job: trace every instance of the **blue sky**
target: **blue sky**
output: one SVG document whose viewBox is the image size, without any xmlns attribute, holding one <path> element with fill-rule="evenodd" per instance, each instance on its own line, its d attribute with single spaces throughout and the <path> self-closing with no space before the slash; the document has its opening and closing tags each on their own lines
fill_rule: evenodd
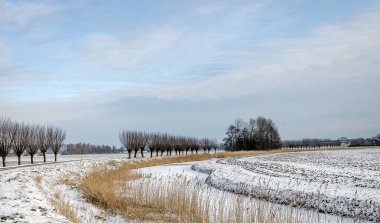
<svg viewBox="0 0 380 223">
<path fill-rule="evenodd" d="M 122 129 L 139 129 L 149 131 L 160 131 L 199 137 L 206 136 L 221 140 L 228 125 L 238 118 L 248 119 L 263 115 L 273 119 L 278 126 L 283 139 L 294 139 L 308 137 L 337 138 L 341 136 L 356 137 L 370 137 L 380 132 L 380 62 L 380 5 L 378 1 L 126 1 L 77 0 L 69 1 L 12 1 L 0 0 L 0 115 L 36 123 L 49 123 L 61 126 L 67 130 L 68 136 L 67 142 L 83 141 L 99 144 L 119 144 L 117 134 Z"/>
</svg>

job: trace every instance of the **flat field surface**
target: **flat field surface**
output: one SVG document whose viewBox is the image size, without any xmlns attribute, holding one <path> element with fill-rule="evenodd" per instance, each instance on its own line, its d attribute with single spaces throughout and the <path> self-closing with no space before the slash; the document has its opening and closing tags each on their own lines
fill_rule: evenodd
<svg viewBox="0 0 380 223">
<path fill-rule="evenodd" d="M 358 150 L 346 150 L 303 152 L 299 152 L 245 157 L 209 160 L 195 164 L 192 168 L 198 171 L 208 173 L 207 183 L 217 188 L 237 193 L 244 194 L 278 203 L 299 207 L 316 209 L 322 212 L 335 214 L 373 221 L 380 221 L 380 149 L 362 149 Z"/>
<path fill-rule="evenodd" d="M 148 175 L 145 182 L 154 187 L 172 187 L 173 184 L 186 182 L 188 192 L 196 190 L 202 204 L 209 207 L 211 222 L 218 222 L 220 218 L 225 216 L 233 222 L 235 216 L 233 211 L 238 208 L 252 210 L 248 208 L 265 210 L 269 207 L 276 212 L 276 219 L 287 218 L 303 219 L 306 215 L 313 222 L 353 222 L 351 217 L 361 220 L 357 222 L 370 221 L 375 222 L 379 220 L 379 161 L 380 149 L 369 149 L 367 150 L 330 151 L 287 153 L 223 159 L 217 159 L 201 162 L 164 165 L 141 169 L 143 173 Z M 47 165 L 25 165 L 14 169 L 0 168 L 0 222 L 71 222 L 62 215 L 51 202 L 51 198 L 57 194 L 61 195 L 61 200 L 73 209 L 83 222 L 133 222 L 98 208 L 86 201 L 75 185 L 67 184 L 66 180 L 70 179 L 78 182 L 90 171 L 104 164 L 112 166 L 120 161 L 128 163 L 127 154 L 96 154 L 88 155 L 58 156 L 58 163 L 51 163 Z M 36 183 L 37 176 L 41 178 L 41 184 Z M 250 212 L 246 211 L 242 218 L 246 218 Z M 315 209 L 329 214 L 318 214 Z M 13 163 L 16 158 L 12 157 L 8 160 Z M 335 214 L 349 217 L 343 219 Z M 53 157 L 49 155 L 47 161 L 51 161 Z"/>
</svg>

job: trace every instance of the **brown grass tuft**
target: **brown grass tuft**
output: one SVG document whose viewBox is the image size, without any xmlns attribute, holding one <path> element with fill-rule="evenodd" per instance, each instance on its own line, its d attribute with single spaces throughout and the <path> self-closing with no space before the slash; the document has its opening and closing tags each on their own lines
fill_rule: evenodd
<svg viewBox="0 0 380 223">
<path fill-rule="evenodd" d="M 49 197 L 50 202 L 52 203 L 59 213 L 67 218 L 73 223 L 80 223 L 82 222 L 78 216 L 78 214 L 77 212 L 70 203 L 70 202 L 63 198 L 59 192 L 55 192 L 52 196 Z"/>
<path fill-rule="evenodd" d="M 42 177 L 40 175 L 36 175 L 38 176 L 34 176 L 36 177 L 34 178 L 37 185 L 41 185 Z"/>
</svg>

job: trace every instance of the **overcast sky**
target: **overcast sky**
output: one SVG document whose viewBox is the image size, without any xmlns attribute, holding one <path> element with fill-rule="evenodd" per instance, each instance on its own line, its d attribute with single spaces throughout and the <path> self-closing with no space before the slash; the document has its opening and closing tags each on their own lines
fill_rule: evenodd
<svg viewBox="0 0 380 223">
<path fill-rule="evenodd" d="M 228 125 L 239 117 L 246 120 L 262 115 L 272 119 L 278 126 L 282 139 L 299 139 L 307 137 L 336 138 L 343 136 L 352 137 L 371 137 L 380 132 L 380 1 L 327 0 L 323 1 L 294 0 L 284 1 L 154 1 L 98 0 L 36 1 L 0 0 L 0 115 L 16 120 L 61 126 L 67 131 L 67 143 L 84 142 L 119 145 L 118 134 L 121 129 L 133 129 L 164 132 L 199 137 L 207 136 L 221 140 Z"/>
</svg>

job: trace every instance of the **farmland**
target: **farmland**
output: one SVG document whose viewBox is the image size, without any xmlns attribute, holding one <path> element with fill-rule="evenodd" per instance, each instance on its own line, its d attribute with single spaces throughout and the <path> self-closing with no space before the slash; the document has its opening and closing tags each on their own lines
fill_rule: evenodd
<svg viewBox="0 0 380 223">
<path fill-rule="evenodd" d="M 217 188 L 241 194 L 248 195 L 278 203 L 299 207 L 310 208 L 327 213 L 332 213 L 359 219 L 378 221 L 380 217 L 380 150 L 376 149 L 368 150 L 326 151 L 289 153 L 222 159 L 216 159 L 195 164 L 192 169 L 210 174 L 206 182 Z"/>
<path fill-rule="evenodd" d="M 380 149 L 359 149 L 357 150 L 337 150 L 297 152 L 281 151 L 258 152 L 248 156 L 247 152 L 233 153 L 220 153 L 215 156 L 207 153 L 191 156 L 128 159 L 128 154 L 62 156 L 58 158 L 64 162 L 38 166 L 28 166 L 0 171 L 2 195 L 0 201 L 0 215 L 3 222 L 137 222 L 145 221 L 152 222 L 308 222 L 377 222 L 379 210 L 379 161 Z M 100 170 L 105 180 L 91 185 L 101 192 L 111 193 L 118 200 L 109 200 L 107 205 L 94 201 L 82 187 L 85 179 Z M 113 178 L 109 178 L 109 173 L 113 173 Z M 100 191 L 110 187 L 112 190 Z M 180 164 L 172 162 L 185 162 Z"/>
</svg>

